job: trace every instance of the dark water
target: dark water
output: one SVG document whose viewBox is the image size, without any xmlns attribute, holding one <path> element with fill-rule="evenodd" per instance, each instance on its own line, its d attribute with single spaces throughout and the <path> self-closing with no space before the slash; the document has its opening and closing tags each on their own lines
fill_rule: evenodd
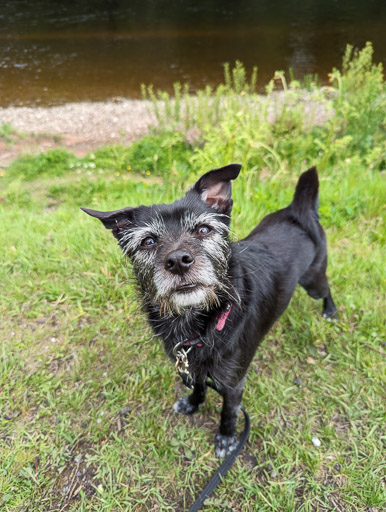
<svg viewBox="0 0 386 512">
<path fill-rule="evenodd" d="M 368 39 L 374 43 L 376 61 L 386 63 L 386 0 L 116 0 L 0 0 L 0 105 L 37 104 L 52 104 L 80 100 L 101 100 L 117 96 L 140 97 L 140 83 L 153 83 L 155 87 L 169 89 L 172 83 L 177 80 L 189 82 L 193 90 L 208 83 L 215 85 L 222 80 L 224 63 L 239 59 L 249 68 L 259 65 L 259 84 L 262 89 L 276 70 L 293 68 L 296 77 L 317 73 L 322 81 L 327 81 L 327 73 L 335 66 L 339 66 L 347 42 L 362 47 Z"/>
</svg>

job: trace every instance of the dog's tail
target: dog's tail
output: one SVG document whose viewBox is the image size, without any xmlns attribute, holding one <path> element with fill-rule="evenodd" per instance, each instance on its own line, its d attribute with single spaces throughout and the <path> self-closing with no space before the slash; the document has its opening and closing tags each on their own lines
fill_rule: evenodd
<svg viewBox="0 0 386 512">
<path fill-rule="evenodd" d="M 291 211 L 296 221 L 307 233 L 317 246 L 321 241 L 321 232 L 319 222 L 318 211 L 319 199 L 318 195 L 319 183 L 316 167 L 312 167 L 301 175 L 297 184 L 293 200 L 290 206 Z"/>
</svg>

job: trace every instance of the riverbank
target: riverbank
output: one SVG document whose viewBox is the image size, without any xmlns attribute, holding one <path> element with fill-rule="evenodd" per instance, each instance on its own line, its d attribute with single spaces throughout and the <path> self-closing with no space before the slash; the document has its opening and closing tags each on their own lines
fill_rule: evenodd
<svg viewBox="0 0 386 512">
<path fill-rule="evenodd" d="M 119 98 L 103 102 L 90 102 L 68 103 L 60 106 L 48 107 L 14 107 L 0 108 L 0 126 L 5 124 L 10 126 L 9 134 L 0 138 L 0 167 L 5 167 L 13 160 L 22 153 L 30 152 L 35 153 L 58 147 L 63 147 L 78 156 L 83 156 L 101 145 L 115 143 L 128 144 L 139 138 L 148 132 L 150 126 L 155 123 L 155 118 L 151 111 L 151 103 L 147 101 Z"/>
<path fill-rule="evenodd" d="M 5 168 L 21 154 L 30 153 L 34 154 L 56 148 L 63 148 L 81 157 L 103 145 L 120 143 L 125 146 L 142 137 L 157 123 L 152 102 L 145 100 L 135 100 L 123 98 L 117 98 L 109 101 L 99 102 L 79 102 L 50 107 L 10 107 L 0 108 L 0 128 L 5 125 L 9 127 L 6 135 L 0 136 L 0 168 Z M 334 114 L 329 101 L 305 90 L 301 95 L 289 96 L 282 91 L 266 96 L 261 95 L 258 100 L 260 104 L 267 101 L 268 121 L 273 124 L 285 105 L 292 108 L 301 104 L 304 112 L 304 121 L 313 125 L 322 125 Z"/>
</svg>

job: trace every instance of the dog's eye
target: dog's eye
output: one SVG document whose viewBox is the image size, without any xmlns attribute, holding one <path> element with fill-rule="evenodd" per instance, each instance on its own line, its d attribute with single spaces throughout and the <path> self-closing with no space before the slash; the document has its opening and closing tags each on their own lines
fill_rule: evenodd
<svg viewBox="0 0 386 512">
<path fill-rule="evenodd" d="M 210 233 L 212 230 L 209 226 L 205 225 L 202 225 L 197 228 L 197 234 L 203 236 L 204 236 Z"/>
<path fill-rule="evenodd" d="M 146 237 L 143 241 L 142 239 L 141 246 L 144 247 L 149 247 L 155 245 L 156 243 L 155 239 L 152 237 Z"/>
</svg>

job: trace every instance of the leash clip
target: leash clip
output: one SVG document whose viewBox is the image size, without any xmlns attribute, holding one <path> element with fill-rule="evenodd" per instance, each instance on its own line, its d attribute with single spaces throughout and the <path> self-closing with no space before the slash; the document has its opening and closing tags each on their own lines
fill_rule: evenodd
<svg viewBox="0 0 386 512">
<path fill-rule="evenodd" d="M 188 355 L 190 351 L 194 348 L 191 346 L 186 350 L 182 347 L 184 342 L 180 342 L 175 346 L 173 350 L 173 354 L 176 358 L 175 367 L 176 373 L 182 378 L 185 385 L 190 388 L 193 388 L 193 382 L 194 384 L 193 378 L 189 370 L 189 366 Z"/>
</svg>

